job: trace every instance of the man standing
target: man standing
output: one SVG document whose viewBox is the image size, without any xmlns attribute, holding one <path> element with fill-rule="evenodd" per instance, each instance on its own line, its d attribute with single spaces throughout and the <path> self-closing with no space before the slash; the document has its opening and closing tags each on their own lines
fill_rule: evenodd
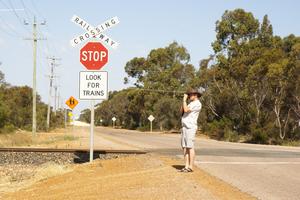
<svg viewBox="0 0 300 200">
<path fill-rule="evenodd" d="M 183 172 L 193 172 L 194 163 L 195 155 L 194 144 L 196 132 L 198 127 L 197 124 L 198 117 L 202 106 L 198 98 L 201 96 L 202 91 L 199 88 L 198 90 L 192 89 L 187 92 L 187 94 L 184 94 L 183 100 L 183 104 L 181 108 L 182 114 L 182 122 L 181 141 L 181 145 L 183 149 L 184 158 L 185 162 L 185 167 L 179 171 Z M 190 102 L 187 106 L 187 101 L 189 98 Z"/>
</svg>

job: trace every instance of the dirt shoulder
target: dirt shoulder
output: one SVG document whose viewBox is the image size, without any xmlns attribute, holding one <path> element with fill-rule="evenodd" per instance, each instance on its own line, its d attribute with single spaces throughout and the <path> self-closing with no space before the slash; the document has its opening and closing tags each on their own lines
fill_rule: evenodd
<svg viewBox="0 0 300 200">
<path fill-rule="evenodd" d="M 143 155 L 123 157 L 110 160 L 96 160 L 91 164 L 84 164 L 75 166 L 72 171 L 64 174 L 40 181 L 29 187 L 14 193 L 9 193 L 3 196 L 3 199 L 29 199 L 33 200 L 48 199 L 103 199 L 107 200 L 114 199 L 185 199 L 242 199 L 255 199 L 244 193 L 199 169 L 196 169 L 194 173 L 181 173 L 176 170 L 181 167 L 181 161 L 177 159 L 172 159 L 151 154 L 149 155 Z"/>
</svg>

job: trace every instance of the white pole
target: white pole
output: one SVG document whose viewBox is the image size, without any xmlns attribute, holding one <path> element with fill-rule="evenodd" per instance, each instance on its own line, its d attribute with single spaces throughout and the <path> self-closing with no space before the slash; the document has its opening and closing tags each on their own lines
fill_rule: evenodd
<svg viewBox="0 0 300 200">
<path fill-rule="evenodd" d="M 64 127 L 67 128 L 67 109 L 64 109 L 65 113 L 64 114 Z"/>
<path fill-rule="evenodd" d="M 32 130 L 33 136 L 36 136 L 36 66 L 37 48 L 37 26 L 36 19 L 34 16 L 33 31 L 33 66 L 33 87 L 32 91 L 33 99 L 33 107 L 32 112 L 33 110 L 32 119 Z"/>
<path fill-rule="evenodd" d="M 150 132 L 152 132 L 152 121 L 150 121 Z"/>
<path fill-rule="evenodd" d="M 91 100 L 91 116 L 90 131 L 90 162 L 94 161 L 93 160 L 93 154 L 94 138 L 94 100 Z"/>
<path fill-rule="evenodd" d="M 54 74 L 54 59 L 51 63 L 51 73 L 49 77 L 50 81 L 49 90 L 48 105 L 47 116 L 47 126 L 46 124 L 47 131 L 49 131 L 50 123 L 50 113 L 51 105 L 52 89 L 52 85 Z"/>
</svg>

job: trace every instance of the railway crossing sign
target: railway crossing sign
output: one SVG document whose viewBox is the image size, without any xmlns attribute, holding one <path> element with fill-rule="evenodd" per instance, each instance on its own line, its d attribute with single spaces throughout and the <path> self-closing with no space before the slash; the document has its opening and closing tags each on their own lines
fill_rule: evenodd
<svg viewBox="0 0 300 200">
<path fill-rule="evenodd" d="M 100 39 L 104 44 L 114 49 L 116 49 L 117 48 L 119 44 L 115 41 L 103 33 L 104 31 L 109 29 L 118 24 L 120 22 L 119 21 L 118 17 L 114 17 L 110 19 L 95 27 L 94 27 L 78 16 L 74 15 L 71 19 L 72 22 L 79 26 L 86 31 L 86 32 L 74 38 L 70 41 L 72 47 L 73 46 L 74 47 L 79 44 L 89 39 L 94 38 Z"/>
<path fill-rule="evenodd" d="M 108 61 L 108 51 L 105 46 L 104 46 L 99 42 L 88 42 L 80 51 L 80 62 L 89 70 L 100 70 Z"/>
<path fill-rule="evenodd" d="M 84 71 L 79 74 L 80 81 L 79 88 L 79 99 L 84 100 L 91 100 L 90 140 L 90 162 L 94 161 L 93 160 L 94 133 L 94 110 L 95 100 L 104 100 L 108 98 L 108 77 L 107 72 L 101 71 Z M 103 33 L 106 30 L 111 28 L 119 23 L 117 16 L 112 18 L 95 27 L 92 26 L 84 20 L 78 16 L 74 15 L 71 19 L 72 22 L 79 26 L 86 31 L 86 32 L 72 39 L 70 42 L 73 47 L 89 39 L 98 39 L 104 44 L 114 49 L 118 48 L 118 43 Z M 80 51 L 80 62 L 85 66 L 87 70 L 100 70 L 108 61 L 108 49 L 99 42 L 94 41 L 86 44 Z"/>
<path fill-rule="evenodd" d="M 66 104 L 66 106 L 67 104 L 69 108 L 73 110 L 76 106 L 78 104 L 78 100 L 76 99 L 72 96 L 65 102 Z"/>
</svg>

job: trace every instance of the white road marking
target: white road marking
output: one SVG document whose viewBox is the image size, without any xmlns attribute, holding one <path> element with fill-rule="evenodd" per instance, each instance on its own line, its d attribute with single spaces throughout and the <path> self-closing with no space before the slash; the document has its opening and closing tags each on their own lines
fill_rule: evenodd
<svg viewBox="0 0 300 200">
<path fill-rule="evenodd" d="M 195 161 L 196 164 L 208 164 L 225 165 L 300 165 L 300 162 L 237 162 L 227 161 L 229 162 L 225 161 L 224 162 L 210 161 Z"/>
</svg>

